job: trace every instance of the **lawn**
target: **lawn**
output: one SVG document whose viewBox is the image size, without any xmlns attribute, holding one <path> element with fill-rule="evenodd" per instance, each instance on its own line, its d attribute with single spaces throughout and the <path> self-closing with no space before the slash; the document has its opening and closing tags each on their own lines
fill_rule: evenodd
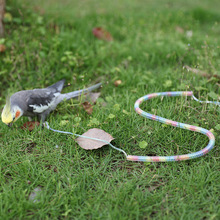
<svg viewBox="0 0 220 220">
<path fill-rule="evenodd" d="M 0 109 L 4 107 L 6 96 L 20 90 L 46 87 L 64 78 L 69 85 L 63 92 L 68 92 L 89 86 L 101 81 L 103 86 L 99 97 L 91 115 L 83 109 L 81 100 L 74 100 L 60 104 L 47 120 L 52 128 L 81 134 L 91 128 L 103 129 L 115 138 L 111 143 L 133 155 L 166 156 L 194 152 L 204 148 L 208 143 L 208 138 L 202 134 L 173 127 L 141 117 L 134 110 L 134 103 L 139 97 L 154 92 L 177 91 L 193 91 L 195 96 L 201 100 L 219 101 L 220 87 L 220 16 L 219 12 L 220 1 L 214 0 L 195 1 L 185 0 L 177 1 L 147 0 L 113 0 L 109 1 L 87 0 L 83 1 L 69 0 L 36 0 L 32 2 L 25 0 L 8 0 L 5 18 L 5 38 L 0 40 L 0 44 L 5 45 L 6 50 L 0 53 Z M 220 107 L 210 104 L 201 104 L 189 98 L 173 97 L 167 98 L 153 98 L 140 106 L 144 110 L 172 120 L 202 127 L 212 131 L 216 138 L 215 148 L 205 156 L 189 161 L 162 163 L 127 162 L 123 154 L 107 146 L 93 151 L 87 151 L 79 147 L 72 136 L 57 133 L 38 127 L 31 132 L 20 127 L 29 120 L 24 117 L 20 119 L 10 128 L 1 123 L 0 134 L 0 211 L 1 219 L 219 219 L 219 185 Z M 96 27 L 101 27 L 112 35 L 113 41 L 100 40 L 93 35 L 92 30 Z M 146 143 L 145 148 L 139 147 L 142 141 Z M 114 85 L 117 80 L 122 81 L 119 86 Z M 33 197 L 33 191 L 41 190 Z"/>
</svg>

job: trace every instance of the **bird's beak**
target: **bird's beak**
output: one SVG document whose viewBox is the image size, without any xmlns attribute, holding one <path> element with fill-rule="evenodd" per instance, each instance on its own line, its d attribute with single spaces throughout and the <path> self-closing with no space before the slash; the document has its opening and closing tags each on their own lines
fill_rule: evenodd
<svg viewBox="0 0 220 220">
<path fill-rule="evenodd" d="M 6 124 L 9 126 L 7 127 L 11 127 L 13 123 Z"/>
</svg>

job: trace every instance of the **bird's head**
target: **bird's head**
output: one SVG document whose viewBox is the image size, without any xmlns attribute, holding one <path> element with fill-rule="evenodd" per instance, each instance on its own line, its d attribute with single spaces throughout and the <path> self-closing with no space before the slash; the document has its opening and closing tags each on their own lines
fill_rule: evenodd
<svg viewBox="0 0 220 220">
<path fill-rule="evenodd" d="M 15 105 L 12 104 L 9 97 L 8 97 L 6 101 L 6 105 L 4 106 L 1 116 L 3 124 L 4 123 L 9 126 L 11 126 L 16 120 L 22 116 L 23 112 L 20 108 L 19 106 Z"/>
</svg>

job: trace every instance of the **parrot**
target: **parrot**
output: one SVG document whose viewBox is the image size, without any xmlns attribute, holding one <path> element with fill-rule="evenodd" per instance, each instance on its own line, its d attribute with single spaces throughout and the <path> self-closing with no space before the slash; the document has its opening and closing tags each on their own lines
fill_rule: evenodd
<svg viewBox="0 0 220 220">
<path fill-rule="evenodd" d="M 24 90 L 14 93 L 11 97 L 7 97 L 6 104 L 3 109 L 1 116 L 2 122 L 9 126 L 10 126 L 15 122 L 22 116 L 32 117 L 37 116 L 38 120 L 43 123 L 48 115 L 49 115 L 51 111 L 55 110 L 58 104 L 63 101 L 80 96 L 81 94 L 90 92 L 100 87 L 101 87 L 102 83 L 96 84 L 88 88 L 75 91 L 67 93 L 61 94 L 61 92 L 64 86 L 65 78 L 52 85 L 46 88 L 40 89 Z"/>
</svg>

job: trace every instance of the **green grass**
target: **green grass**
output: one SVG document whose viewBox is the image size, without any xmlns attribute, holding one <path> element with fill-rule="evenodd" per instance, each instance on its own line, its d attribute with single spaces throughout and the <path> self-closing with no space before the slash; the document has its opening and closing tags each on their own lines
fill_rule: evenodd
<svg viewBox="0 0 220 220">
<path fill-rule="evenodd" d="M 43 1 L 37 0 L 31 5 L 24 0 L 14 1 L 7 1 L 7 10 L 12 16 L 12 20 L 6 20 L 5 53 L 0 53 L 0 104 L 3 109 L 6 95 L 24 89 L 42 88 L 64 78 L 71 83 L 66 92 L 85 87 L 100 81 L 104 83 L 99 100 L 90 116 L 86 113 L 77 101 L 62 103 L 47 119 L 52 128 L 68 131 L 74 130 L 80 134 L 92 127 L 98 127 L 109 133 L 115 138 L 114 145 L 125 150 L 128 154 L 139 155 L 167 155 L 182 154 L 197 151 L 205 147 L 209 141 L 204 135 L 168 126 L 140 117 L 132 108 L 136 99 L 148 93 L 164 91 L 191 90 L 202 100 L 212 100 L 213 94 L 220 94 L 219 80 L 215 77 L 208 79 L 190 72 L 182 67 L 186 65 L 198 69 L 211 75 L 220 75 L 220 17 L 219 12 L 220 2 L 216 0 L 194 1 L 185 0 L 179 1 L 146 1 L 142 0 L 110 1 L 58 1 L 53 0 Z M 0 130 L 0 207 L 1 219 L 175 219 L 219 219 L 219 160 L 220 132 L 215 126 L 220 123 L 220 107 L 198 103 L 190 99 L 177 98 L 152 99 L 141 106 L 145 111 L 152 112 L 160 116 L 185 123 L 198 125 L 207 129 L 213 129 L 216 137 L 216 146 L 207 156 L 189 161 L 166 163 L 147 163 L 126 161 L 123 155 L 107 146 L 95 151 L 85 151 L 76 144 L 73 137 L 55 133 L 49 130 L 37 128 L 31 132 L 19 128 L 28 118 L 22 118 L 10 129 L 2 123 Z M 114 42 L 107 42 L 96 39 L 92 34 L 92 29 L 99 26 L 104 28 L 112 34 Z M 29 201 L 29 195 L 36 187 L 42 187 L 36 202 Z M 149 144 L 144 150 L 139 147 L 140 141 L 145 141 Z M 123 81 L 119 87 L 114 87 L 114 81 L 119 79 Z M 64 120 L 70 121 L 64 127 L 59 124 Z M 187 37 L 187 31 L 192 31 L 192 37 Z M 114 114 L 115 118 L 108 118 L 109 114 Z M 80 123 L 75 122 L 77 117 L 81 118 Z M 95 118 L 97 123 L 92 125 Z"/>
</svg>

